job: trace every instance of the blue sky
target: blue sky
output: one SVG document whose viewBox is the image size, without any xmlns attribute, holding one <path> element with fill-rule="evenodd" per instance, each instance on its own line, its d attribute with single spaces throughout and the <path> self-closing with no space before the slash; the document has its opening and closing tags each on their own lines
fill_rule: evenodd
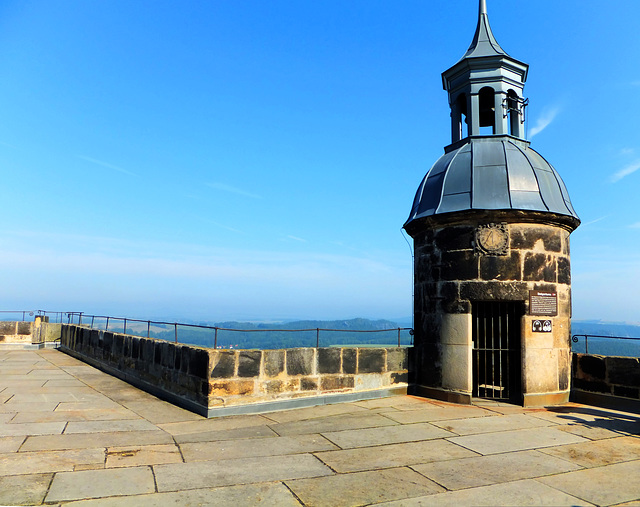
<svg viewBox="0 0 640 507">
<path fill-rule="evenodd" d="M 477 0 L 339 0 L 206 0 L 165 1 L 153 0 L 4 0 L 0 5 L 0 169 L 3 183 L 0 253 L 1 309 L 71 310 L 140 318 L 223 319 L 344 318 L 394 318 L 411 315 L 412 282 L 411 251 L 401 231 L 420 181 L 450 141 L 448 106 L 439 75 L 463 55 L 472 39 L 477 17 Z M 636 0 L 527 1 L 487 0 L 491 23 L 498 41 L 510 55 L 531 64 L 525 94 L 531 100 L 527 130 L 533 147 L 552 163 L 564 179 L 583 225 L 572 235 L 574 318 L 640 321 L 640 213 L 638 209 L 640 182 L 640 40 L 637 27 L 640 3 Z"/>
</svg>

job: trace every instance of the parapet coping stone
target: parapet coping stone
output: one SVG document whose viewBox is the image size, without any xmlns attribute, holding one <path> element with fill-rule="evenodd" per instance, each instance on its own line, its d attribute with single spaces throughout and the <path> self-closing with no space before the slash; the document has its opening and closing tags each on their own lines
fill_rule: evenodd
<svg viewBox="0 0 640 507">
<path fill-rule="evenodd" d="M 581 390 L 572 387 L 570 397 L 571 402 L 579 403 L 584 405 L 595 406 L 616 410 L 640 414 L 640 400 L 607 394 Z"/>
</svg>

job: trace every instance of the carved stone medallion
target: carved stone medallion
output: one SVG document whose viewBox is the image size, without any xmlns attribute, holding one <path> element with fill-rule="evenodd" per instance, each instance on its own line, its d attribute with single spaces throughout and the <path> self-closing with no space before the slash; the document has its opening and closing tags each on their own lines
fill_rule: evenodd
<svg viewBox="0 0 640 507">
<path fill-rule="evenodd" d="M 481 254 L 501 256 L 508 254 L 509 246 L 509 231 L 506 223 L 488 223 L 490 224 L 481 225 L 477 227 L 475 234 L 476 252 Z"/>
</svg>

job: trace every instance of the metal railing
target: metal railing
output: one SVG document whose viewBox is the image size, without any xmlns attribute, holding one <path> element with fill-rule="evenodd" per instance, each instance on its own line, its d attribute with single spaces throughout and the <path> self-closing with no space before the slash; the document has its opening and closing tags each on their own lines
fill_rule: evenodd
<svg viewBox="0 0 640 507">
<path fill-rule="evenodd" d="M 20 311 L 0 311 L 0 320 L 7 320 L 3 317 L 7 316 L 16 315 L 23 321 L 25 321 L 27 316 L 32 317 L 39 311 L 35 310 L 22 310 Z"/>
<path fill-rule="evenodd" d="M 180 328 L 196 330 L 207 330 L 213 332 L 213 348 L 232 348 L 218 345 L 220 332 L 239 333 L 282 333 L 286 334 L 299 333 L 315 333 L 315 347 L 319 348 L 321 344 L 321 333 L 341 333 L 368 334 L 397 332 L 397 342 L 399 347 L 412 345 L 413 329 L 409 328 L 393 328 L 374 330 L 315 328 L 293 329 L 277 328 L 267 329 L 263 328 L 251 329 L 226 328 L 224 327 L 163 321 L 147 320 L 101 315 L 92 315 L 81 312 L 63 312 L 68 323 L 88 326 L 92 329 L 96 328 L 107 331 L 121 332 L 126 335 L 128 326 L 131 333 L 141 337 L 139 326 L 137 331 L 132 331 L 131 324 L 146 324 L 146 338 L 157 338 L 159 334 L 173 330 L 173 339 L 174 343 L 180 343 L 179 334 Z M 402 332 L 407 332 L 410 344 L 402 345 Z M 152 331 L 152 326 L 165 326 L 161 332 Z M 181 343 L 188 343 L 186 340 Z"/>
<path fill-rule="evenodd" d="M 600 335 L 577 334 L 572 336 L 572 342 L 576 344 L 584 343 L 584 354 L 590 354 L 629 357 L 640 357 L 640 338 Z M 614 340 L 623 341 L 626 346 L 621 346 L 620 342 L 614 344 Z M 589 340 L 591 339 L 592 350 L 589 352 Z M 594 352 L 594 348 L 599 348 L 599 352 Z M 594 343 L 595 339 L 598 341 Z"/>
</svg>

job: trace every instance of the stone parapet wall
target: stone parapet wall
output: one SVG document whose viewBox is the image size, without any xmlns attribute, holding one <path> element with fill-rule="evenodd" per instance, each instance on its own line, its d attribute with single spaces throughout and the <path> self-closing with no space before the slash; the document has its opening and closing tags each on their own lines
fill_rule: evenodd
<svg viewBox="0 0 640 507">
<path fill-rule="evenodd" d="M 61 333 L 61 324 L 51 323 L 48 322 L 40 316 L 36 316 L 33 322 L 25 321 L 0 321 L 0 345 L 5 346 L 18 345 L 22 346 L 27 345 L 38 345 L 55 342 L 60 339 Z"/>
<path fill-rule="evenodd" d="M 408 379 L 408 348 L 306 348 L 279 350 L 217 350 L 98 330 L 76 325 L 62 325 L 62 350 L 150 392 L 203 415 L 227 414 L 231 408 L 258 404 L 263 411 L 295 404 L 296 400 L 310 400 L 306 405 L 325 403 L 325 398 L 335 395 L 356 395 L 362 392 L 363 398 L 376 397 L 374 393 L 390 392 L 405 393 Z"/>
<path fill-rule="evenodd" d="M 640 358 L 610 357 L 574 353 L 572 360 L 573 390 L 610 395 L 636 400 L 640 400 Z"/>
</svg>

